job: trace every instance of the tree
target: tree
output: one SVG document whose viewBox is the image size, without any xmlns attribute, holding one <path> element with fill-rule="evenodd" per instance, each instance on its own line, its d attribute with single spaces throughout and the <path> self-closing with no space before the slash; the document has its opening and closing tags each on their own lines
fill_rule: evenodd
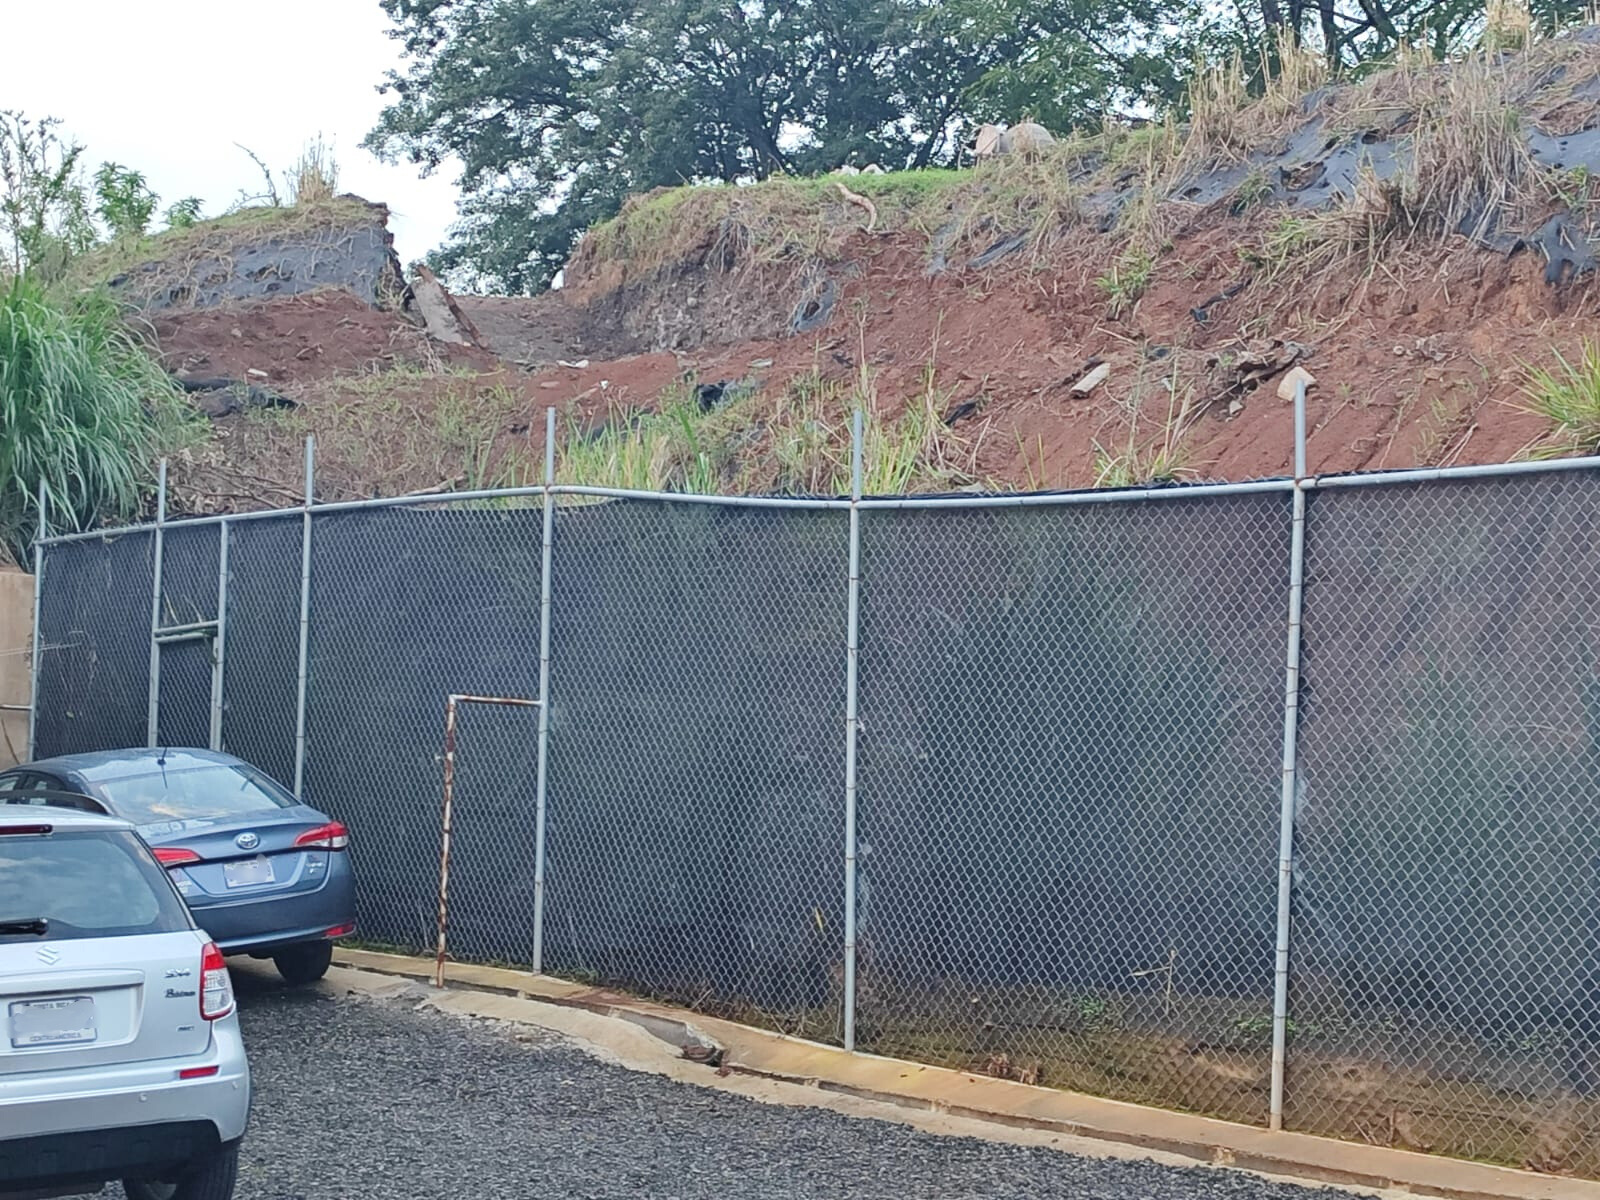
<svg viewBox="0 0 1600 1200">
<path fill-rule="evenodd" d="M 1249 11 L 1241 8 L 1241 25 L 1247 40 L 1257 40 L 1269 48 L 1280 31 L 1295 41 L 1316 45 L 1335 71 L 1357 71 L 1386 60 L 1404 46 L 1422 46 L 1441 59 L 1473 46 L 1483 32 L 1486 20 L 1484 0 L 1259 0 L 1259 24 L 1252 27 Z M 1529 14 L 1535 26 L 1547 32 L 1580 18 L 1587 12 L 1586 0 L 1529 0 Z"/>
<path fill-rule="evenodd" d="M 615 213 L 628 193 L 698 181 L 744 182 L 780 173 L 811 174 L 850 161 L 901 167 L 948 163 L 956 157 L 962 132 L 977 120 L 1031 115 L 1060 129 L 1097 123 L 1123 106 L 1172 99 L 1182 87 L 1174 62 L 1185 61 L 1201 9 L 1136 0 L 603 0 L 383 0 L 408 63 L 383 85 L 393 99 L 366 143 L 374 152 L 436 170 L 453 156 L 462 163 L 463 218 L 436 263 L 485 287 L 517 291 L 542 288 L 561 267 L 581 230 Z"/>
<path fill-rule="evenodd" d="M 12 273 L 19 274 L 30 265 L 36 274 L 58 275 L 70 257 L 91 247 L 98 238 L 80 168 L 83 146 L 62 138 L 56 118 L 31 119 L 15 111 L 0 110 L 0 228 Z"/>
<path fill-rule="evenodd" d="M 104 162 L 96 173 L 94 179 L 98 202 L 96 211 L 115 238 L 136 237 L 145 234 L 160 199 L 148 186 L 143 173 L 113 162 Z"/>
</svg>

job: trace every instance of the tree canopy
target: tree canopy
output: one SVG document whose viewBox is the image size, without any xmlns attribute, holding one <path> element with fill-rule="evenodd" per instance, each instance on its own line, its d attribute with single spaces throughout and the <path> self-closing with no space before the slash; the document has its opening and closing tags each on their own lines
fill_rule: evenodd
<svg viewBox="0 0 1600 1200">
<path fill-rule="evenodd" d="M 1282 38 L 1314 45 L 1336 71 L 1355 71 L 1409 44 L 1424 43 L 1441 56 L 1472 43 L 1484 26 L 1483 0 L 1176 0 L 588 0 L 381 0 L 406 61 L 382 86 L 391 99 L 366 144 L 379 154 L 434 170 L 455 159 L 462 165 L 462 219 L 435 264 L 490 290 L 534 291 L 548 284 L 585 228 L 616 213 L 628 194 L 691 182 L 760 180 L 777 173 L 811 174 L 849 162 L 899 168 L 949 164 L 976 123 L 1032 118 L 1059 132 L 1098 125 L 1108 117 L 1181 111 L 1186 82 L 1195 66 L 1240 52 L 1261 81 Z M 1574 15 L 1582 0 L 1535 0 L 1534 16 L 1547 25 Z"/>
</svg>

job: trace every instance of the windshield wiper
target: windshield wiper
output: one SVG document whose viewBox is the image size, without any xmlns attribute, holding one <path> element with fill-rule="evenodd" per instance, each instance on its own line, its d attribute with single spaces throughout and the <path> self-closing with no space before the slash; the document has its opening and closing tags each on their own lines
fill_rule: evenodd
<svg viewBox="0 0 1600 1200">
<path fill-rule="evenodd" d="M 0 920 L 0 935 L 9 934 L 29 934 L 43 937 L 48 933 L 49 923 L 45 917 L 34 917 L 4 920 Z"/>
</svg>

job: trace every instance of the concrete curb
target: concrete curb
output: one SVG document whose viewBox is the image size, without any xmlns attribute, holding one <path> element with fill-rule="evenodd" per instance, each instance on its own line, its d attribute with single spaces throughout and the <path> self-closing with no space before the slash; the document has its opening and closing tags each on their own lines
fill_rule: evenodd
<svg viewBox="0 0 1600 1200">
<path fill-rule="evenodd" d="M 447 989 L 467 989 L 575 1008 L 633 1024 L 694 1061 L 749 1075 L 804 1085 L 852 1097 L 991 1123 L 1102 1141 L 1295 1179 L 1466 1200 L 1600 1200 L 1600 1183 L 1530 1173 L 1501 1167 L 1248 1126 L 869 1055 L 805 1041 L 578 984 L 508 969 L 452 964 L 446 970 Z M 344 967 L 431 982 L 435 969 L 432 960 L 342 948 L 335 957 Z"/>
</svg>

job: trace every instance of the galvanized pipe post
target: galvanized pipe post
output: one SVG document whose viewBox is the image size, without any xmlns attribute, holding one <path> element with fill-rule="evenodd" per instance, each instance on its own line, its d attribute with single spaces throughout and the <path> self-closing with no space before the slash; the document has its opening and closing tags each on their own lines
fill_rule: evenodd
<svg viewBox="0 0 1600 1200">
<path fill-rule="evenodd" d="M 44 543 L 48 533 L 46 506 L 47 492 L 42 478 L 38 488 L 38 530 L 34 545 L 34 571 L 33 582 L 34 594 L 30 673 L 30 696 L 27 753 L 30 761 L 37 759 L 37 733 L 39 694 L 43 652 L 42 639 L 42 610 Z"/>
<path fill-rule="evenodd" d="M 453 803 L 458 696 L 452 695 L 447 700 L 443 766 L 443 799 L 441 848 L 437 922 L 436 962 L 434 983 L 437 988 L 444 988 L 447 945 L 449 874 L 453 828 Z"/>
<path fill-rule="evenodd" d="M 853 419 L 851 505 L 849 511 L 849 563 L 846 642 L 846 749 L 844 866 L 845 870 L 843 1038 L 844 1049 L 854 1051 L 856 1035 L 857 903 L 857 781 L 860 543 L 860 503 L 862 496 L 863 413 L 858 407 Z"/>
<path fill-rule="evenodd" d="M 543 947 L 545 891 L 548 746 L 550 715 L 549 692 L 551 655 L 553 527 L 554 506 L 556 409 L 550 406 L 547 410 L 545 458 L 545 490 L 543 496 L 543 530 L 541 568 L 539 702 L 535 812 L 534 913 L 532 968 L 535 973 L 543 973 Z"/>
<path fill-rule="evenodd" d="M 153 558 L 147 707 L 147 747 L 155 748 L 158 740 L 158 718 L 160 683 L 160 646 L 157 640 L 157 633 L 161 625 L 161 608 L 165 518 L 166 514 L 168 462 L 164 457 L 159 464 L 157 518 L 153 534 Z"/>
<path fill-rule="evenodd" d="M 209 746 L 214 752 L 223 750 L 223 727 L 225 671 L 229 567 L 229 522 L 224 520 L 219 523 L 219 557 L 216 623 L 213 645 L 213 667 L 210 733 Z"/>
<path fill-rule="evenodd" d="M 311 579 L 312 509 L 314 502 L 314 435 L 308 435 L 305 443 L 301 581 L 298 657 L 296 735 L 293 791 L 297 798 L 303 799 L 306 749 L 308 658 Z"/>
<path fill-rule="evenodd" d="M 1295 486 L 1292 496 L 1292 530 L 1290 554 L 1290 575 L 1278 864 L 1277 917 L 1269 1110 L 1269 1128 L 1278 1131 L 1283 1125 L 1291 936 L 1294 845 L 1298 776 L 1297 752 L 1306 507 L 1305 384 L 1298 384 L 1295 396 Z"/>
</svg>

